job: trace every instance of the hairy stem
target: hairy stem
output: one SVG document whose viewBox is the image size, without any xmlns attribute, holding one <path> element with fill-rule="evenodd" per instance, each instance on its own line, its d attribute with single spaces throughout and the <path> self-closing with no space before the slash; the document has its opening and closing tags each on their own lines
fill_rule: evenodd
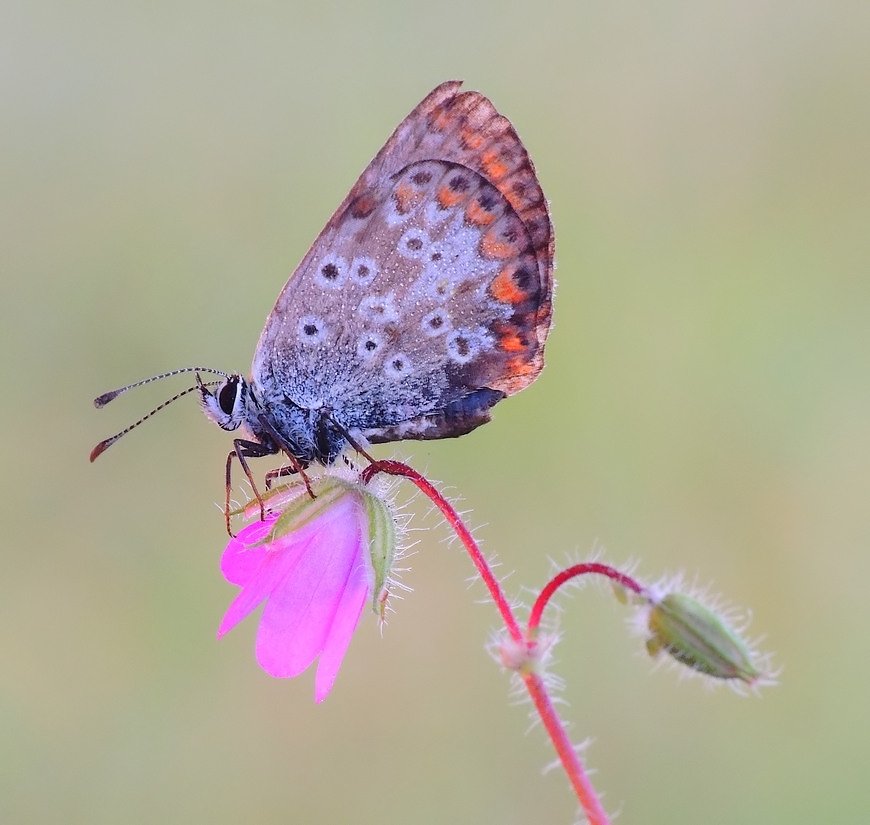
<svg viewBox="0 0 870 825">
<path fill-rule="evenodd" d="M 537 646 L 532 630 L 524 632 L 511 607 L 499 582 L 478 545 L 454 508 L 427 479 L 406 464 L 390 460 L 372 462 L 361 474 L 365 484 L 378 473 L 404 477 L 416 485 L 437 507 L 461 541 L 476 567 L 496 606 L 513 641 L 524 648 L 529 663 L 534 663 Z M 570 740 L 565 726 L 555 709 L 545 683 L 534 669 L 532 664 L 517 669 L 559 757 L 571 785 L 590 825 L 609 825 L 609 819 Z M 550 592 L 540 605 L 538 620 L 549 598 L 565 580 L 549 584 Z"/>
<path fill-rule="evenodd" d="M 549 601 L 560 587 L 576 577 L 588 574 L 595 574 L 605 576 L 621 586 L 639 595 L 645 594 L 645 590 L 636 580 L 609 565 L 594 562 L 577 564 L 561 571 L 548 582 L 541 592 L 533 606 L 529 619 L 527 628 L 530 639 L 534 637 L 540 624 L 543 612 Z"/>
</svg>

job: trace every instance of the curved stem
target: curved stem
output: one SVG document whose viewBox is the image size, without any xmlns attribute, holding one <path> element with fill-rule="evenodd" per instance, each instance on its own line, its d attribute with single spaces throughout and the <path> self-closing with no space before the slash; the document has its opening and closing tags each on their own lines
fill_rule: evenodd
<svg viewBox="0 0 870 825">
<path fill-rule="evenodd" d="M 500 584 L 491 569 L 478 545 L 454 508 L 436 489 L 427 479 L 407 465 L 397 461 L 386 460 L 372 463 L 362 472 L 362 479 L 366 484 L 378 472 L 404 477 L 411 481 L 435 504 L 462 542 L 481 576 L 497 607 L 512 638 L 518 642 L 524 642 L 524 635 Z"/>
<path fill-rule="evenodd" d="M 594 562 L 578 564 L 561 571 L 548 582 L 541 592 L 532 608 L 527 627 L 530 638 L 533 638 L 540 624 L 544 609 L 559 587 L 576 577 L 586 574 L 596 574 L 605 576 L 625 588 L 639 595 L 645 594 L 645 590 L 636 580 L 609 565 Z"/>
<path fill-rule="evenodd" d="M 531 634 L 523 631 L 498 581 L 478 545 L 454 508 L 427 479 L 404 463 L 390 460 L 372 462 L 361 474 L 364 484 L 380 472 L 406 478 L 416 485 L 437 507 L 461 541 L 481 576 L 499 612 L 512 639 L 523 647 L 530 662 L 534 661 L 536 643 Z M 517 668 L 557 753 L 573 789 L 590 825 L 609 825 L 609 819 L 569 738 L 564 724 L 557 713 L 545 684 L 533 667 Z M 539 613 L 543 610 L 549 595 L 542 604 Z M 555 584 L 550 595 L 559 587 Z"/>
</svg>

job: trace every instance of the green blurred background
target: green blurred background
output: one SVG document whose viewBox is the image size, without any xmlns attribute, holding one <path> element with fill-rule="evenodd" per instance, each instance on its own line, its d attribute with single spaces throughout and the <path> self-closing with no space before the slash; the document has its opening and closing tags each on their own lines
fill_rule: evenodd
<svg viewBox="0 0 870 825">
<path fill-rule="evenodd" d="M 539 729 L 527 734 L 527 708 L 509 705 L 508 679 L 483 651 L 497 616 L 465 582 L 470 563 L 425 512 L 407 597 L 383 634 L 366 618 L 328 702 L 314 706 L 310 673 L 294 681 L 271 681 L 254 664 L 252 619 L 217 644 L 214 629 L 234 591 L 217 571 L 225 535 L 219 511 L 227 435 L 203 420 L 195 402 L 177 404 L 89 467 L 87 451 L 173 391 L 169 384 L 140 391 L 97 413 L 90 402 L 99 391 L 191 362 L 246 370 L 265 315 L 289 272 L 369 159 L 401 118 L 439 81 L 457 77 L 485 93 L 512 119 L 534 158 L 557 225 L 558 289 L 547 368 L 534 388 L 497 407 L 494 422 L 460 441 L 378 448 L 405 457 L 462 496 L 488 549 L 500 554 L 514 591 L 546 581 L 549 558 L 583 557 L 600 541 L 611 561 L 637 560 L 644 577 L 681 570 L 755 612 L 752 627 L 783 669 L 780 687 L 748 700 L 652 669 L 606 589 L 590 588 L 566 601 L 556 672 L 567 680 L 565 712 L 577 740 L 594 737 L 587 757 L 608 806 L 627 823 L 852 823 L 868 821 L 870 444 L 870 242 L 870 6 L 866 3 L 759 2 L 382 4 L 11 2 L 0 17 L 0 142 L 5 562 L 0 607 L 3 668 L 0 820 L 7 822 L 569 823 L 576 807 L 559 771 L 541 775 L 553 754 Z"/>
</svg>

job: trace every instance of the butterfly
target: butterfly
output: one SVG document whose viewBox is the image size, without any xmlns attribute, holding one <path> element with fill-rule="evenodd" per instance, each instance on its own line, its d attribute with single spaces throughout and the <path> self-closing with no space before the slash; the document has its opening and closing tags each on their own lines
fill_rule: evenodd
<svg viewBox="0 0 870 825">
<path fill-rule="evenodd" d="M 552 310 L 554 238 L 548 207 L 530 158 L 510 122 L 480 92 L 460 91 L 461 82 L 451 81 L 437 86 L 399 125 L 356 182 L 280 292 L 257 344 L 250 377 L 195 366 L 172 371 L 99 396 L 95 402 L 99 408 L 135 385 L 194 370 L 198 383 L 173 398 L 198 390 L 204 413 L 224 430 L 242 430 L 226 460 L 228 505 L 232 459 L 236 456 L 256 491 L 247 459 L 283 453 L 298 473 L 314 462 L 329 466 L 349 445 L 366 455 L 364 445 L 408 439 L 437 439 L 461 436 L 490 420 L 493 405 L 530 385 L 541 371 Z M 140 422 L 95 446 L 90 461 Z M 199 372 L 217 374 L 219 380 L 202 382 Z"/>
</svg>

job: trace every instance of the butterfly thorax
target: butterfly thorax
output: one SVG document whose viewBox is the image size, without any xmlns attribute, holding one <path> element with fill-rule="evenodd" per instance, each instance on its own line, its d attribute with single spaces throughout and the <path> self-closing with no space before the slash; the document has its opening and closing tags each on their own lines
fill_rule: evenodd
<svg viewBox="0 0 870 825">
<path fill-rule="evenodd" d="M 277 450 L 289 453 L 305 465 L 315 461 L 325 465 L 332 464 L 347 445 L 347 441 L 335 419 L 333 409 L 323 402 L 310 406 L 304 406 L 287 395 L 264 394 L 252 385 L 252 397 L 256 398 L 256 406 L 249 408 L 247 426 L 257 440 L 264 444 L 274 444 Z"/>
<path fill-rule="evenodd" d="M 270 453 L 286 452 L 292 454 L 303 466 L 315 461 L 323 464 L 332 464 L 346 445 L 346 440 L 334 419 L 332 408 L 321 402 L 306 406 L 295 401 L 284 393 L 269 393 L 237 374 L 229 376 L 213 393 L 204 385 L 200 387 L 202 407 L 207 417 L 223 429 L 228 431 L 241 430 L 248 438 L 256 441 Z"/>
</svg>

